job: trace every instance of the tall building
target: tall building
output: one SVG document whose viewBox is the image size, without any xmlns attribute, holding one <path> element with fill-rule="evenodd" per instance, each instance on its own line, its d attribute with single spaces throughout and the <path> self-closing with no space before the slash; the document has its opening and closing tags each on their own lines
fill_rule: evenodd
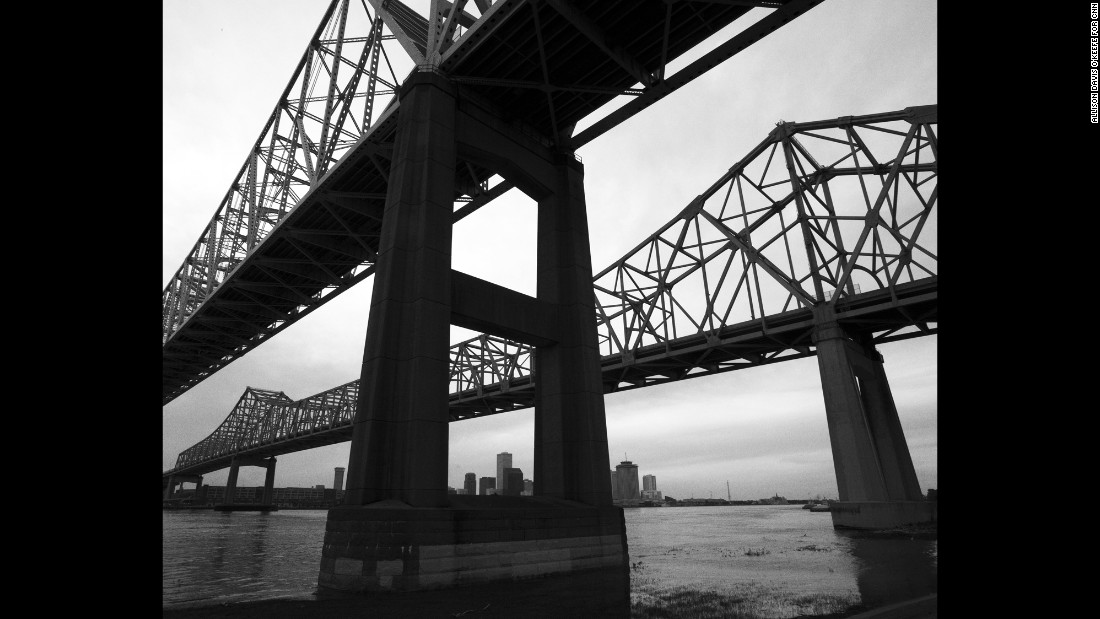
<svg viewBox="0 0 1100 619">
<path fill-rule="evenodd" d="M 509 467 L 504 469 L 505 482 L 502 494 L 510 496 L 520 496 L 524 487 L 522 469 Z"/>
<path fill-rule="evenodd" d="M 500 494 L 504 494 L 507 489 L 504 469 L 512 467 L 512 455 L 508 451 L 497 454 L 496 487 Z"/>
<path fill-rule="evenodd" d="M 610 479 L 612 491 L 612 496 L 614 502 L 620 499 L 619 488 L 617 481 L 617 473 L 614 471 L 610 471 Z"/>
<path fill-rule="evenodd" d="M 618 496 L 617 503 L 623 506 L 636 506 L 640 500 L 640 495 L 638 473 L 638 466 L 627 460 L 623 460 L 616 468 L 615 480 L 618 491 Z M 616 500 L 614 495 L 613 491 L 613 501 Z"/>
<path fill-rule="evenodd" d="M 480 483 L 478 495 L 487 495 L 491 493 L 487 492 L 491 489 L 495 489 L 495 477 L 481 477 L 479 481 Z"/>
<path fill-rule="evenodd" d="M 523 479 L 523 485 L 524 489 L 522 494 L 526 496 L 533 496 L 533 481 L 528 479 Z"/>
<path fill-rule="evenodd" d="M 654 475 L 645 475 L 643 478 L 643 488 L 640 497 L 642 501 L 663 501 L 663 493 L 656 488 L 656 479 Z"/>
<path fill-rule="evenodd" d="M 334 488 L 337 492 L 343 491 L 343 481 L 344 477 L 345 469 L 344 467 L 335 467 Z"/>
<path fill-rule="evenodd" d="M 476 495 L 476 478 L 475 473 L 471 472 L 465 474 L 464 485 L 465 495 Z"/>
</svg>

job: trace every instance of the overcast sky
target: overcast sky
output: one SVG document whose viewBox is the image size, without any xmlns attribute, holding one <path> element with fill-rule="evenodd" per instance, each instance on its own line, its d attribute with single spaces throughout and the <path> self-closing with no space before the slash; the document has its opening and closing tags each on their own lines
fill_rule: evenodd
<svg viewBox="0 0 1100 619">
<path fill-rule="evenodd" d="M 935 1 L 829 0 L 582 148 L 594 270 L 601 271 L 670 220 L 764 138 L 780 119 L 799 122 L 890 111 L 937 102 L 937 5 Z M 329 0 L 163 0 L 163 290 L 215 212 L 278 99 L 327 7 Z M 676 498 L 726 496 L 727 480 L 733 498 L 838 496 L 816 357 L 609 395 L 606 400 L 610 466 L 628 457 L 644 474 L 656 475 L 659 490 Z M 178 453 L 206 437 L 225 419 L 247 386 L 278 390 L 297 400 L 359 378 L 373 279 L 367 279 L 163 407 L 163 471 L 174 466 Z M 453 268 L 534 295 L 534 203 L 515 190 L 458 223 L 453 230 Z M 937 487 L 937 335 L 879 347 L 922 489 Z M 533 409 L 450 424 L 449 485 L 461 488 L 465 472 L 495 477 L 496 453 L 507 451 L 527 478 L 533 477 Z M 350 442 L 278 457 L 276 486 L 332 486 L 334 467 L 347 467 Z M 264 470 L 248 466 L 240 470 L 239 485 L 263 485 Z M 229 469 L 206 474 L 204 483 L 224 486 Z M 454 328 L 453 344 L 473 334 Z"/>
</svg>

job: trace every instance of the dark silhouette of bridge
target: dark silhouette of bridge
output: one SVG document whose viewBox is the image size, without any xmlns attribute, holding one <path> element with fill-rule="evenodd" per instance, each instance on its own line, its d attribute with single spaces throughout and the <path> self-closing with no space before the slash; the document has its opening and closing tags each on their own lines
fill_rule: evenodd
<svg viewBox="0 0 1100 619">
<path fill-rule="evenodd" d="M 240 465 L 265 466 L 273 484 L 275 456 L 351 439 L 347 507 L 331 511 L 320 584 L 335 588 L 410 588 L 454 584 L 457 571 L 432 572 L 403 558 L 401 548 L 500 541 L 499 553 L 536 553 L 531 532 L 600 550 L 566 569 L 616 565 L 626 557 L 621 513 L 610 507 L 603 394 L 811 356 L 819 358 L 843 513 L 833 521 L 871 526 L 924 516 L 916 480 L 876 345 L 937 331 L 936 188 L 937 170 L 936 105 L 814 122 L 779 122 L 769 135 L 660 229 L 608 268 L 592 276 L 578 148 L 821 2 L 810 0 L 778 2 L 688 1 L 657 2 L 475 1 L 477 16 L 462 2 L 433 2 L 427 19 L 395 0 L 359 6 L 334 0 L 226 198 L 163 294 L 163 398 L 166 403 L 359 281 L 376 276 L 362 378 L 296 402 L 280 392 L 248 388 L 221 427 L 179 456 L 176 467 L 164 473 L 167 495 L 179 483 L 230 466 L 229 497 Z M 540 502 L 485 508 L 445 496 L 446 423 L 530 407 L 536 408 L 535 485 Z M 539 203 L 537 299 L 450 269 L 450 225 L 515 187 Z M 672 76 L 664 67 L 757 6 L 770 12 Z M 381 522 L 408 528 L 407 539 L 367 557 L 349 540 Z M 632 99 L 574 136 L 576 123 L 621 95 Z M 494 524 L 492 540 L 453 521 L 455 509 Z M 450 323 L 485 333 L 449 348 L 445 338 Z M 403 53 L 414 65 L 402 80 L 392 62 Z M 387 501 L 433 512 L 414 518 Z M 380 564 L 403 560 L 399 579 Z M 528 517 L 558 524 L 504 525 Z"/>
</svg>

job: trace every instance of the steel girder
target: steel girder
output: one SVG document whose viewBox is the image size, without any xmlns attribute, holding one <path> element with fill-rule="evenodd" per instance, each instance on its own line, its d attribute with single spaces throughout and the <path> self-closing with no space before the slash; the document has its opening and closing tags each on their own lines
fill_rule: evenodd
<svg viewBox="0 0 1100 619">
<path fill-rule="evenodd" d="M 880 343 L 935 333 L 938 318 L 937 199 L 938 160 L 937 105 L 809 123 L 779 122 L 771 134 L 663 227 L 593 278 L 605 393 L 812 356 L 813 307 L 830 305 L 845 329 Z M 277 454 L 349 440 L 359 384 L 357 380 L 294 403 L 280 393 L 248 389 L 227 419 L 211 436 L 180 454 L 175 473 L 217 469 L 235 453 Z M 532 407 L 535 372 L 531 347 L 495 336 L 481 335 L 451 347 L 451 420 L 458 420 Z"/>
</svg>

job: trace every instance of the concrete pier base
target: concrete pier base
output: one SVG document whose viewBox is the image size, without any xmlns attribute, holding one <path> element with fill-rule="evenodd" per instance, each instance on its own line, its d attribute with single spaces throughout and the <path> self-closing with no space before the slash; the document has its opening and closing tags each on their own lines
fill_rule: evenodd
<svg viewBox="0 0 1100 619">
<path fill-rule="evenodd" d="M 859 529 L 888 529 L 907 525 L 932 524 L 937 522 L 937 501 L 841 501 L 832 503 L 830 510 L 834 528 Z"/>
<path fill-rule="evenodd" d="M 541 497 L 472 496 L 451 495 L 448 507 L 416 508 L 392 499 L 362 506 L 340 506 L 329 511 L 318 583 L 321 588 L 352 592 L 375 591 L 416 591 L 580 573 L 589 570 L 628 569 L 629 561 L 622 508 L 611 506 L 593 506 L 573 501 Z"/>
</svg>

